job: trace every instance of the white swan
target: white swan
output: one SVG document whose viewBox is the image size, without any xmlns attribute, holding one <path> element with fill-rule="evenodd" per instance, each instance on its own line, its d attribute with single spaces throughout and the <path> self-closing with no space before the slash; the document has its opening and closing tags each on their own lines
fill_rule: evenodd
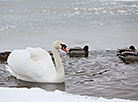
<svg viewBox="0 0 138 102">
<path fill-rule="evenodd" d="M 59 41 L 55 41 L 53 44 L 53 49 L 52 47 L 53 54 L 55 61 L 55 67 L 52 61 L 51 57 L 48 52 L 40 48 L 30 48 L 30 47 L 23 50 L 14 50 L 9 56 L 7 61 L 8 65 L 7 64 L 7 69 L 11 74 L 13 76 L 17 78 L 18 79 L 26 81 L 35 82 L 52 83 L 60 83 L 64 82 L 64 78 L 65 78 L 63 65 L 61 60 L 60 57 L 58 49 L 61 49 L 67 52 L 69 51 L 67 49 L 66 51 L 66 46 L 63 42 Z"/>
</svg>

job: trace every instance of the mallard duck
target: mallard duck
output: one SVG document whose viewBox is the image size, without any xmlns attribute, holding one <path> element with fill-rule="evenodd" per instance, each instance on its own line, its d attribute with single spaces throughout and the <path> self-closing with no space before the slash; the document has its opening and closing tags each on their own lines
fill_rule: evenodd
<svg viewBox="0 0 138 102">
<path fill-rule="evenodd" d="M 2 63 L 7 61 L 7 59 L 11 52 L 9 51 L 5 51 L 7 52 L 0 52 L 0 60 Z"/>
<path fill-rule="evenodd" d="M 123 57 L 130 56 L 138 56 L 138 53 L 136 52 L 124 51 L 126 52 L 122 52 L 121 54 L 118 54 L 118 56 L 125 56 Z"/>
<path fill-rule="evenodd" d="M 124 51 L 135 52 L 136 50 L 136 49 L 132 44 L 129 48 L 119 49 L 118 50 L 119 53 L 126 52 Z"/>
<path fill-rule="evenodd" d="M 124 63 L 128 64 L 134 62 L 138 62 L 138 56 L 129 56 L 123 57 L 125 56 L 119 56 L 119 57 Z"/>
<path fill-rule="evenodd" d="M 89 48 L 88 45 L 85 45 L 83 48 L 79 47 L 70 48 L 69 51 L 69 56 L 72 57 L 88 57 L 89 51 L 88 52 Z"/>
</svg>

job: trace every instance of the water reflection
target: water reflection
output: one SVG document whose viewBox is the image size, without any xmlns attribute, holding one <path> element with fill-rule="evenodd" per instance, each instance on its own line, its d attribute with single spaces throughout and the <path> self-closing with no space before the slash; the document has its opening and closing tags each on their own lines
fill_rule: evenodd
<svg viewBox="0 0 138 102">
<path fill-rule="evenodd" d="M 9 77 L 9 78 L 8 82 L 11 83 L 15 82 L 16 84 L 8 86 L 10 87 L 23 88 L 31 88 L 38 87 L 48 91 L 53 91 L 58 90 L 65 91 L 65 83 L 56 84 L 44 83 L 29 82 L 18 80 L 12 77 Z"/>
</svg>

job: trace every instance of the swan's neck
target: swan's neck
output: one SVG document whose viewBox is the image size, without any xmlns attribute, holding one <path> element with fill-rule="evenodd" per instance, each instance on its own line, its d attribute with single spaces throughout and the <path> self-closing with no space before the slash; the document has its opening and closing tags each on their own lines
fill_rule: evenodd
<svg viewBox="0 0 138 102">
<path fill-rule="evenodd" d="M 55 48 L 54 49 L 54 46 L 52 50 L 55 62 L 56 70 L 58 75 L 60 75 L 64 76 L 64 72 L 65 74 L 64 70 L 61 58 L 60 57 L 59 51 Z"/>
</svg>

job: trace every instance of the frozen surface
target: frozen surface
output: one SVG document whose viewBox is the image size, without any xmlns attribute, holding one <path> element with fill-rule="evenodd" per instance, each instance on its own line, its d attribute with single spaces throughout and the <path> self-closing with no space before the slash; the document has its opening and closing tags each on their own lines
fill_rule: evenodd
<svg viewBox="0 0 138 102">
<path fill-rule="evenodd" d="M 37 88 L 28 89 L 24 88 L 0 88 L 0 101 L 3 102 L 40 102 L 38 101 L 45 102 L 137 102 L 135 101 L 119 99 L 106 99 L 101 97 L 97 98 L 98 97 L 92 97 L 76 95 L 70 94 L 60 91 L 56 90 L 55 92 L 51 92 L 45 91 L 41 89 Z"/>
</svg>

